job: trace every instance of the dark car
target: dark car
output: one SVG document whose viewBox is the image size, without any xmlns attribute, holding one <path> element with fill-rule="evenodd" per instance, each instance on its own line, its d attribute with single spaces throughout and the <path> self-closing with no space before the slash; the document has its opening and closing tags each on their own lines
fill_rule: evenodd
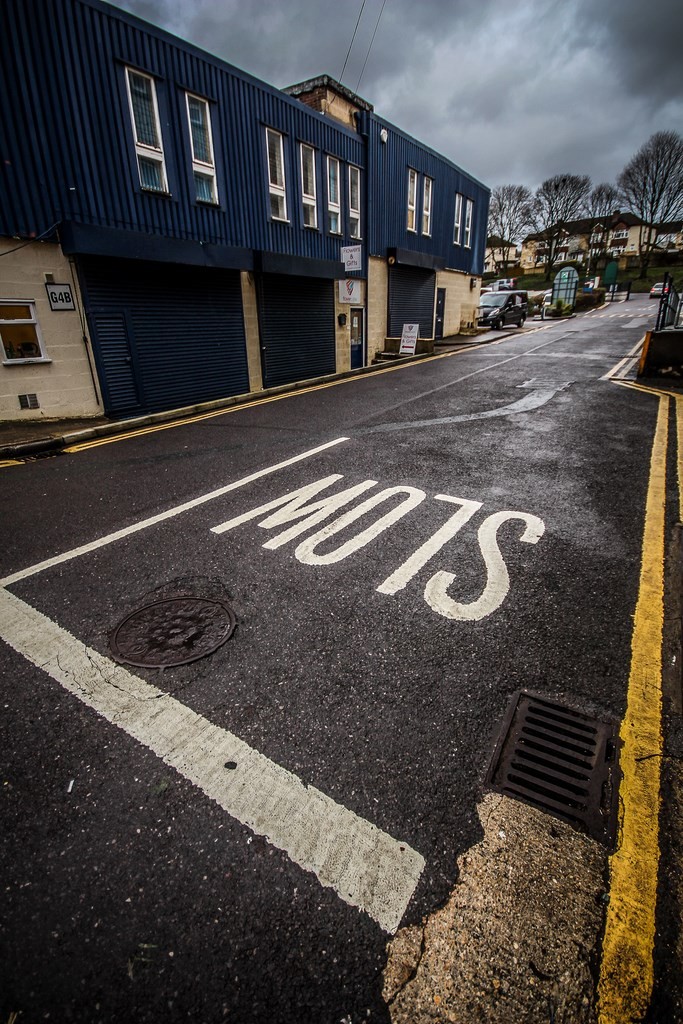
<svg viewBox="0 0 683 1024">
<path fill-rule="evenodd" d="M 481 296 L 478 312 L 478 326 L 498 329 L 510 324 L 515 324 L 520 327 L 524 324 L 528 314 L 528 295 L 526 291 L 490 292 Z"/>
</svg>

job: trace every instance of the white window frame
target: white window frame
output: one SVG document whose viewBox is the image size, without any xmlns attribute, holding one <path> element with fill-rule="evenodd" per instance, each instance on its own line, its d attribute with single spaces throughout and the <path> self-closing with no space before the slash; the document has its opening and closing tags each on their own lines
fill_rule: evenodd
<svg viewBox="0 0 683 1024">
<path fill-rule="evenodd" d="M 460 246 L 462 243 L 462 216 L 463 194 L 455 192 L 454 230 L 453 244 Z"/>
<path fill-rule="evenodd" d="M 269 187 L 269 197 L 277 197 L 282 199 L 284 214 L 283 216 L 277 216 L 273 214 L 271 205 L 269 209 L 271 219 L 281 222 L 288 222 L 286 184 L 286 177 L 284 155 L 284 136 L 279 132 L 266 126 L 265 140 L 266 142 L 266 158 Z M 275 182 L 271 179 L 270 168 L 270 158 L 269 137 L 271 136 L 278 140 L 279 146 L 280 165 L 282 176 L 282 183 Z"/>
<path fill-rule="evenodd" d="M 211 196 L 210 201 L 198 196 L 195 188 L 195 201 L 203 203 L 210 203 L 215 205 L 219 204 L 217 185 L 211 118 L 209 102 L 202 97 L 192 93 L 185 92 L 186 104 L 192 161 L 193 181 L 196 174 L 210 182 Z M 203 105 L 205 113 L 205 119 L 210 162 L 199 159 L 195 153 L 190 114 L 190 104 L 191 100 Z"/>
<path fill-rule="evenodd" d="M 418 172 L 412 168 L 408 168 L 408 184 L 407 207 L 407 231 L 417 234 L 417 198 Z"/>
<path fill-rule="evenodd" d="M 354 239 L 361 239 L 361 173 L 359 168 L 353 165 L 349 165 L 348 172 L 349 231 L 350 237 Z M 357 182 L 357 207 L 353 207 L 353 188 L 352 181 L 355 175 Z"/>
<path fill-rule="evenodd" d="M 340 161 L 335 157 L 327 156 L 327 181 L 328 229 L 330 233 L 340 235 L 342 234 L 341 201 Z M 337 201 L 333 202 L 331 197 L 330 178 L 330 169 L 333 163 L 336 165 L 337 173 L 336 179 L 337 193 Z M 337 220 L 337 227 L 335 230 L 330 226 L 333 215 Z"/>
<path fill-rule="evenodd" d="M 304 217 L 304 228 L 318 229 L 317 196 L 316 155 L 316 150 L 308 144 L 300 143 L 300 168 L 302 201 Z M 311 162 L 313 189 L 312 193 L 306 193 L 305 188 L 304 163 L 304 151 L 308 151 L 311 155 Z M 306 210 L 312 210 L 312 223 L 306 223 Z"/>
<path fill-rule="evenodd" d="M 151 76 L 131 67 L 126 67 L 126 83 L 130 114 L 140 185 L 144 191 L 159 194 L 169 194 L 168 182 L 166 170 L 155 80 Z M 131 75 L 144 79 L 150 83 L 151 89 L 152 109 L 158 146 L 139 141 L 135 117 L 131 87 Z M 144 184 L 140 162 L 141 158 L 159 164 L 161 180 L 161 189 L 156 189 Z"/>
<path fill-rule="evenodd" d="M 465 248 L 471 248 L 471 237 L 473 213 L 473 201 L 470 199 L 466 199 L 465 206 L 465 214 L 464 235 L 463 244 Z"/>
<path fill-rule="evenodd" d="M 7 298 L 0 298 L 0 306 L 28 306 L 30 314 L 28 318 L 0 319 L 0 336 L 4 325 L 24 325 L 28 324 L 34 326 L 36 339 L 40 350 L 41 355 L 17 358 L 8 358 L 4 344 L 0 342 L 0 348 L 2 352 L 2 364 L 6 366 L 22 365 L 30 363 L 48 363 L 52 361 L 47 355 L 41 331 L 36 312 L 36 306 L 34 301 L 29 299 Z"/>
<path fill-rule="evenodd" d="M 423 183 L 423 201 L 422 224 L 422 235 L 431 237 L 431 224 L 433 196 L 433 179 L 425 175 Z"/>
</svg>

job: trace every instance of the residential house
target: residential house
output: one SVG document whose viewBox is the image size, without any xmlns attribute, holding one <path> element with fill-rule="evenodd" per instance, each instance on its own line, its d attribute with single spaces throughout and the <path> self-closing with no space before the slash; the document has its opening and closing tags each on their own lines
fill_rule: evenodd
<svg viewBox="0 0 683 1024">
<path fill-rule="evenodd" d="M 554 266 L 558 267 L 570 261 L 579 267 L 602 265 L 609 259 L 618 259 L 625 268 L 627 259 L 638 255 L 640 233 L 643 226 L 642 220 L 630 213 L 617 211 L 606 218 L 582 218 L 566 223 L 560 233 L 560 240 L 555 250 Z M 525 273 L 545 273 L 549 254 L 546 232 L 531 233 L 523 240 L 520 263 Z"/>
<path fill-rule="evenodd" d="M 496 273 L 500 272 L 506 268 L 515 265 L 518 261 L 518 252 L 516 244 L 510 241 L 506 241 L 498 236 L 490 235 L 487 239 L 487 243 L 484 262 L 484 273 Z"/>
<path fill-rule="evenodd" d="M 107 414 L 116 417 L 194 405 L 326 375 L 365 364 L 401 334 L 403 323 L 418 322 L 421 347 L 474 321 L 484 256 L 489 190 L 448 159 L 416 141 L 375 113 L 373 106 L 326 76 L 281 91 L 101 0 L 5 0 L 0 11 L 0 335 L 3 343 L 0 373 L 0 418 Z"/>
</svg>

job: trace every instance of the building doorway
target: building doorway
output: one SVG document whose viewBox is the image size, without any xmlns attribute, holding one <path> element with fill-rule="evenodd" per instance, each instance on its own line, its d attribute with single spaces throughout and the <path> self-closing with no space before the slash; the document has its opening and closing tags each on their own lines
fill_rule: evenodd
<svg viewBox="0 0 683 1024">
<path fill-rule="evenodd" d="M 356 307 L 350 308 L 350 361 L 351 369 L 356 369 L 364 366 L 364 308 Z"/>
</svg>

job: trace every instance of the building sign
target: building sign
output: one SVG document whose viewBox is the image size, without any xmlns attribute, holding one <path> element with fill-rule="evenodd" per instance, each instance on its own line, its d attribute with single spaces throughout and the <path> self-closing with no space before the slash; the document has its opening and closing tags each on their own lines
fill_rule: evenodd
<svg viewBox="0 0 683 1024">
<path fill-rule="evenodd" d="M 358 245 L 346 246 L 341 248 L 341 258 L 347 272 L 357 271 L 361 270 L 362 252 L 362 246 Z"/>
<path fill-rule="evenodd" d="M 46 288 L 51 309 L 52 311 L 75 310 L 75 305 L 72 290 L 70 284 L 63 284 L 47 283 Z"/>
<path fill-rule="evenodd" d="M 339 301 L 343 303 L 361 304 L 361 281 L 358 279 L 346 279 L 338 281 L 338 287 Z"/>
<path fill-rule="evenodd" d="M 402 330 L 400 349 L 398 354 L 408 354 L 413 355 L 415 352 L 419 328 L 419 322 L 412 324 L 404 324 Z"/>
</svg>

